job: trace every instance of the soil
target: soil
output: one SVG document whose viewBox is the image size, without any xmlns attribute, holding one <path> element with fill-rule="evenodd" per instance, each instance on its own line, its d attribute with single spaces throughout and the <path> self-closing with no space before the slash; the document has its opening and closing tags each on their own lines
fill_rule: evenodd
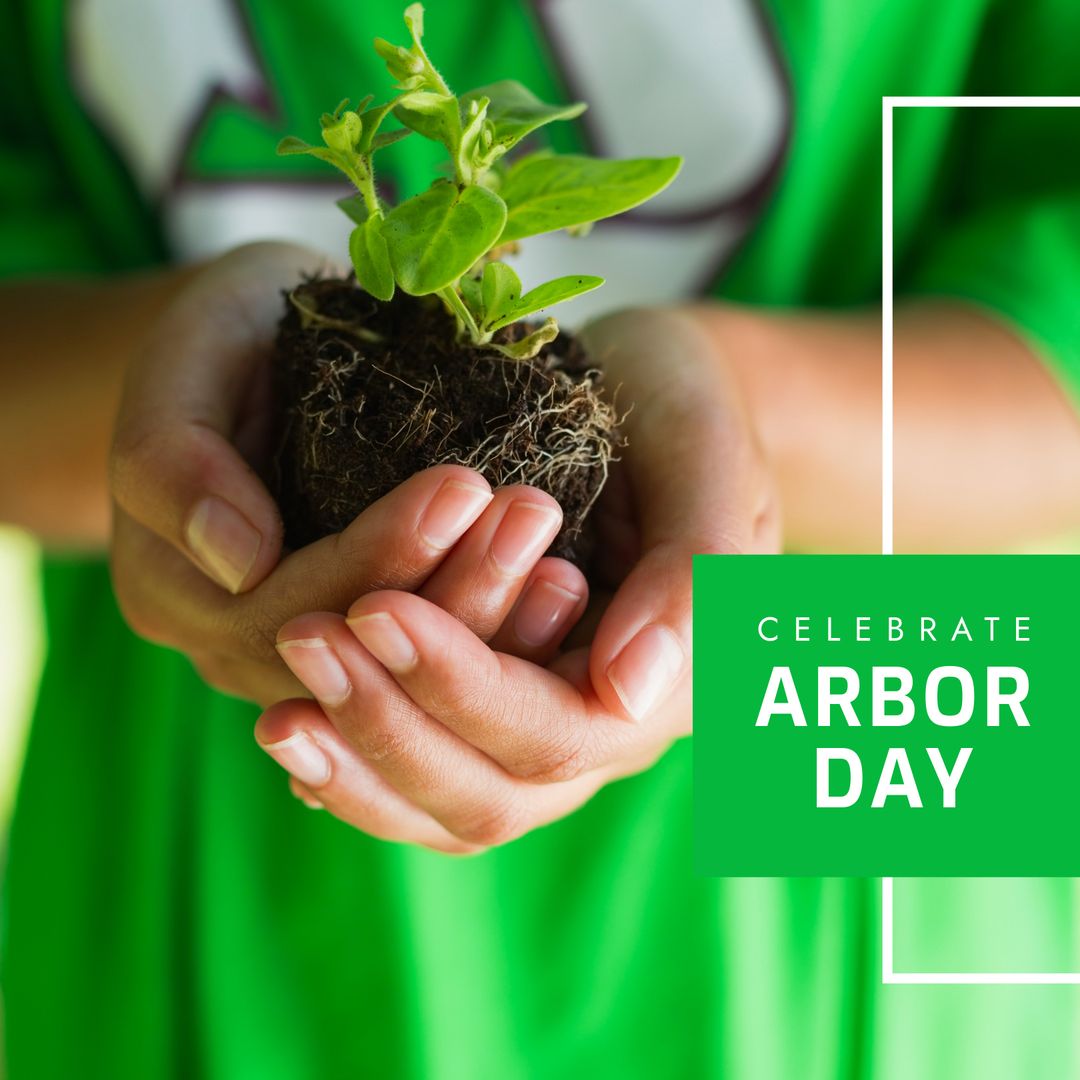
<svg viewBox="0 0 1080 1080">
<path fill-rule="evenodd" d="M 614 408 L 599 394 L 600 374 L 574 336 L 562 332 L 531 361 L 512 361 L 493 351 L 456 340 L 454 321 L 435 297 L 415 298 L 399 292 L 390 303 L 376 301 L 349 279 L 318 279 L 304 282 L 286 296 L 275 349 L 274 376 L 279 435 L 274 474 L 289 547 L 296 548 L 343 529 L 359 512 L 413 474 L 437 463 L 459 463 L 479 470 L 493 486 L 518 483 L 536 485 L 560 501 L 565 522 L 550 551 L 584 565 L 591 545 L 586 518 L 604 483 L 618 439 Z M 530 328 L 521 323 L 500 332 L 502 341 L 519 339 Z"/>
</svg>

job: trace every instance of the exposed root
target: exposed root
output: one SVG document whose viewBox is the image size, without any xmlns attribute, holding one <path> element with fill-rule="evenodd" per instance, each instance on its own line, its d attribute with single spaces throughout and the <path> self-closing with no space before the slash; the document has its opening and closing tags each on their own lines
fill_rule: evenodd
<svg viewBox="0 0 1080 1080">
<path fill-rule="evenodd" d="M 565 377 L 552 383 L 548 390 L 537 398 L 533 410 L 513 417 L 502 417 L 489 436 L 469 452 L 455 450 L 443 459 L 479 471 L 494 485 L 526 484 L 550 491 L 567 488 L 572 473 L 592 474 L 587 498 L 576 515 L 576 520 L 566 522 L 566 534 L 569 539 L 575 537 L 606 481 L 609 464 L 613 456 L 613 433 L 618 422 L 614 408 L 595 394 L 589 382 L 572 383 Z"/>
<path fill-rule="evenodd" d="M 306 290 L 301 294 L 301 286 L 287 293 L 289 302 L 294 306 L 300 315 L 301 327 L 306 330 L 313 329 L 334 329 L 345 332 L 358 339 L 374 343 L 380 343 L 384 340 L 382 336 L 356 321 L 343 320 L 320 313 L 310 295 L 310 290 Z"/>
<path fill-rule="evenodd" d="M 419 470 L 445 462 L 478 470 L 494 487 L 512 484 L 533 485 L 556 497 L 564 511 L 564 525 L 552 553 L 585 560 L 591 539 L 581 526 L 603 487 L 614 452 L 621 444 L 615 407 L 597 392 L 597 376 L 580 347 L 564 335 L 546 346 L 537 359 L 510 363 L 493 351 L 464 346 L 453 339 L 452 324 L 441 307 L 406 298 L 368 309 L 371 299 L 346 282 L 320 282 L 301 287 L 290 297 L 292 312 L 283 323 L 279 346 L 294 366 L 283 369 L 280 393 L 289 404 L 278 458 L 279 494 L 290 545 L 296 547 L 345 527 L 362 509 Z M 354 331 L 359 318 L 376 326 L 380 340 L 366 345 Z M 314 312 L 316 321 L 308 322 L 304 312 Z M 513 327 L 518 338 L 529 330 Z"/>
<path fill-rule="evenodd" d="M 295 410 L 302 429 L 309 433 L 309 437 L 302 442 L 304 467 L 313 473 L 320 473 L 326 466 L 321 459 L 320 449 L 327 446 L 340 427 L 349 426 L 362 437 L 358 423 L 364 404 L 364 397 L 345 399 L 349 381 L 363 362 L 363 356 L 356 351 L 343 356 L 341 350 L 323 347 L 316 353 L 313 378 L 309 389 L 302 394 Z"/>
</svg>

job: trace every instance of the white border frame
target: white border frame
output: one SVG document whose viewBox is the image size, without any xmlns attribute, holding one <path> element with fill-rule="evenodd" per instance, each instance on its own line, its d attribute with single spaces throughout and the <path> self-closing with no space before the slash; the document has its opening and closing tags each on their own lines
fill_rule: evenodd
<svg viewBox="0 0 1080 1080">
<path fill-rule="evenodd" d="M 1010 107 L 1080 107 L 1080 96 L 1019 97 L 1015 96 L 884 96 L 882 100 L 882 474 L 882 555 L 894 553 L 893 487 L 893 109 L 900 107 L 962 107 L 985 108 Z M 893 877 L 883 877 L 882 882 L 882 984 L 934 985 L 939 984 L 968 985 L 1080 985 L 1080 972 L 995 972 L 981 973 L 959 972 L 895 972 L 893 964 Z"/>
</svg>

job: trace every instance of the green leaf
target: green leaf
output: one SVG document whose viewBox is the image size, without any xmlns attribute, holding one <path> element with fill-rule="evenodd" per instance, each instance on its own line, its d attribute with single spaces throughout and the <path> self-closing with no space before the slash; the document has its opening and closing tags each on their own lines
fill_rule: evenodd
<svg viewBox="0 0 1080 1080">
<path fill-rule="evenodd" d="M 494 329 L 493 324 L 515 309 L 521 297 L 522 289 L 520 280 L 514 270 L 505 263 L 496 261 L 487 263 L 483 271 L 482 286 L 483 321 L 485 329 Z M 504 321 L 498 325 L 507 325 Z M 509 321 L 515 321 L 512 316 Z"/>
<path fill-rule="evenodd" d="M 425 192 L 398 205 L 386 218 L 383 233 L 390 248 L 390 258 L 397 282 L 407 292 L 414 295 L 429 294 L 455 281 L 494 245 L 505 224 L 506 208 L 501 198 L 486 188 L 473 186 L 460 190 L 450 181 L 438 181 Z"/>
<path fill-rule="evenodd" d="M 451 92 L 430 61 L 422 45 L 423 27 L 423 6 L 417 2 L 408 6 L 404 13 L 404 19 L 412 40 L 411 47 L 407 48 L 396 46 L 381 38 L 375 38 L 374 45 L 376 52 L 384 60 L 391 75 L 398 80 L 402 89 L 427 89 L 446 94 Z"/>
<path fill-rule="evenodd" d="M 423 60 L 417 56 L 409 49 L 395 45 L 384 39 L 376 37 L 373 44 L 376 52 L 384 61 L 391 76 L 400 83 L 405 83 L 417 76 L 422 76 L 424 69 Z"/>
<path fill-rule="evenodd" d="M 350 237 L 349 246 L 350 255 L 358 281 L 364 289 L 379 300 L 388 301 L 393 297 L 395 289 L 394 275 L 390 261 L 387 242 L 382 233 L 383 219 L 372 217 L 354 229 Z"/>
<path fill-rule="evenodd" d="M 358 193 L 336 200 L 336 204 L 356 225 L 363 225 L 367 220 L 369 215 L 366 204 L 361 194 Z"/>
<path fill-rule="evenodd" d="M 462 108 L 467 109 L 472 101 L 484 98 L 490 99 L 486 116 L 493 126 L 495 143 L 505 152 L 533 131 L 551 122 L 576 118 L 586 109 L 585 103 L 573 103 L 565 105 L 551 105 L 542 101 L 523 85 L 513 80 L 504 80 L 473 90 L 461 97 Z"/>
<path fill-rule="evenodd" d="M 343 154 L 353 153 L 360 141 L 362 130 L 362 123 L 360 118 L 354 111 L 346 111 L 339 116 L 331 117 L 329 123 L 324 123 L 322 127 L 322 137 L 329 148 Z"/>
<path fill-rule="evenodd" d="M 494 331 L 536 312 L 590 291 L 604 284 L 604 278 L 585 275 L 571 275 L 552 280 L 531 290 L 522 296 L 518 293 L 519 299 L 511 308 L 504 310 L 486 306 L 485 331 Z"/>
<path fill-rule="evenodd" d="M 481 98 L 472 100 L 468 109 L 464 112 L 465 124 L 458 143 L 456 164 L 459 176 L 473 176 L 475 167 L 481 163 L 488 144 L 483 144 L 483 135 L 491 128 L 486 118 L 487 99 Z"/>
<path fill-rule="evenodd" d="M 295 136 L 286 136 L 280 140 L 275 151 L 279 155 L 286 155 L 300 153 L 305 153 L 310 149 L 310 145 L 303 140 Z"/>
<path fill-rule="evenodd" d="M 423 22 L 424 7 L 421 3 L 416 2 L 408 5 L 403 15 L 406 25 L 409 30 L 415 44 L 419 45 L 424 33 Z"/>
<path fill-rule="evenodd" d="M 276 152 L 280 156 L 307 154 L 335 164 L 337 163 L 335 153 L 326 147 L 314 146 L 294 136 L 288 136 L 279 141 Z"/>
<path fill-rule="evenodd" d="M 360 153 L 370 153 L 376 148 L 375 144 L 379 141 L 377 133 L 384 120 L 394 107 L 399 99 L 395 97 L 388 102 L 375 106 L 370 106 L 371 97 L 369 96 L 364 110 L 359 113 L 363 129 L 358 149 Z"/>
<path fill-rule="evenodd" d="M 406 127 L 433 141 L 441 142 L 454 154 L 461 138 L 461 120 L 457 100 L 451 95 L 422 90 L 403 95 L 393 109 L 394 116 Z"/>
<path fill-rule="evenodd" d="M 534 235 L 583 224 L 619 214 L 640 204 L 664 189 L 676 176 L 682 164 L 682 158 L 610 160 L 583 156 L 538 154 L 524 158 L 509 170 L 499 191 L 508 208 L 507 224 L 498 242 L 506 243 Z"/>
<path fill-rule="evenodd" d="M 412 134 L 412 131 L 406 128 L 378 134 L 371 143 L 371 151 L 373 152 L 394 144 Z"/>
<path fill-rule="evenodd" d="M 483 321 L 483 305 L 481 279 L 467 275 L 462 277 L 458 283 L 458 287 L 463 301 L 478 324 Z"/>
<path fill-rule="evenodd" d="M 488 347 L 494 349 L 510 359 L 519 361 L 529 359 L 537 355 L 544 345 L 554 340 L 558 334 L 558 327 L 555 319 L 549 317 L 539 328 L 518 341 L 508 344 L 489 343 Z"/>
<path fill-rule="evenodd" d="M 351 154 L 343 154 L 329 147 L 313 146 L 296 137 L 288 136 L 280 141 L 277 148 L 277 153 L 282 156 L 301 155 L 309 155 L 332 165 L 341 171 L 352 181 L 356 184 L 356 173 L 352 166 L 355 156 Z"/>
</svg>

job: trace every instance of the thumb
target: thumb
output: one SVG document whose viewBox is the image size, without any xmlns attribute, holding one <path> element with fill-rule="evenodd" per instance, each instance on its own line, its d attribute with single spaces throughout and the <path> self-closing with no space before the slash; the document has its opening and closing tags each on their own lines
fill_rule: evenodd
<svg viewBox="0 0 1080 1080">
<path fill-rule="evenodd" d="M 692 558 L 699 553 L 744 553 L 767 548 L 776 506 L 771 480 L 760 453 L 735 380 L 718 353 L 716 342 L 692 314 L 678 311 L 640 311 L 607 319 L 587 331 L 590 348 L 612 371 L 633 404 L 626 423 L 627 444 L 623 460 L 640 531 L 640 559 L 618 589 L 597 628 L 589 658 L 590 682 L 608 709 L 642 720 L 691 672 Z"/>
<path fill-rule="evenodd" d="M 236 446 L 246 416 L 259 399 L 268 400 L 269 378 L 268 359 L 281 306 L 280 291 L 323 260 L 309 251 L 286 244 L 256 244 L 230 253 L 204 271 L 172 303 L 126 377 L 110 458 L 110 486 L 119 508 L 179 549 L 214 580 L 233 593 L 244 592 L 263 580 L 280 558 L 283 527 L 275 501 Z"/>
</svg>

